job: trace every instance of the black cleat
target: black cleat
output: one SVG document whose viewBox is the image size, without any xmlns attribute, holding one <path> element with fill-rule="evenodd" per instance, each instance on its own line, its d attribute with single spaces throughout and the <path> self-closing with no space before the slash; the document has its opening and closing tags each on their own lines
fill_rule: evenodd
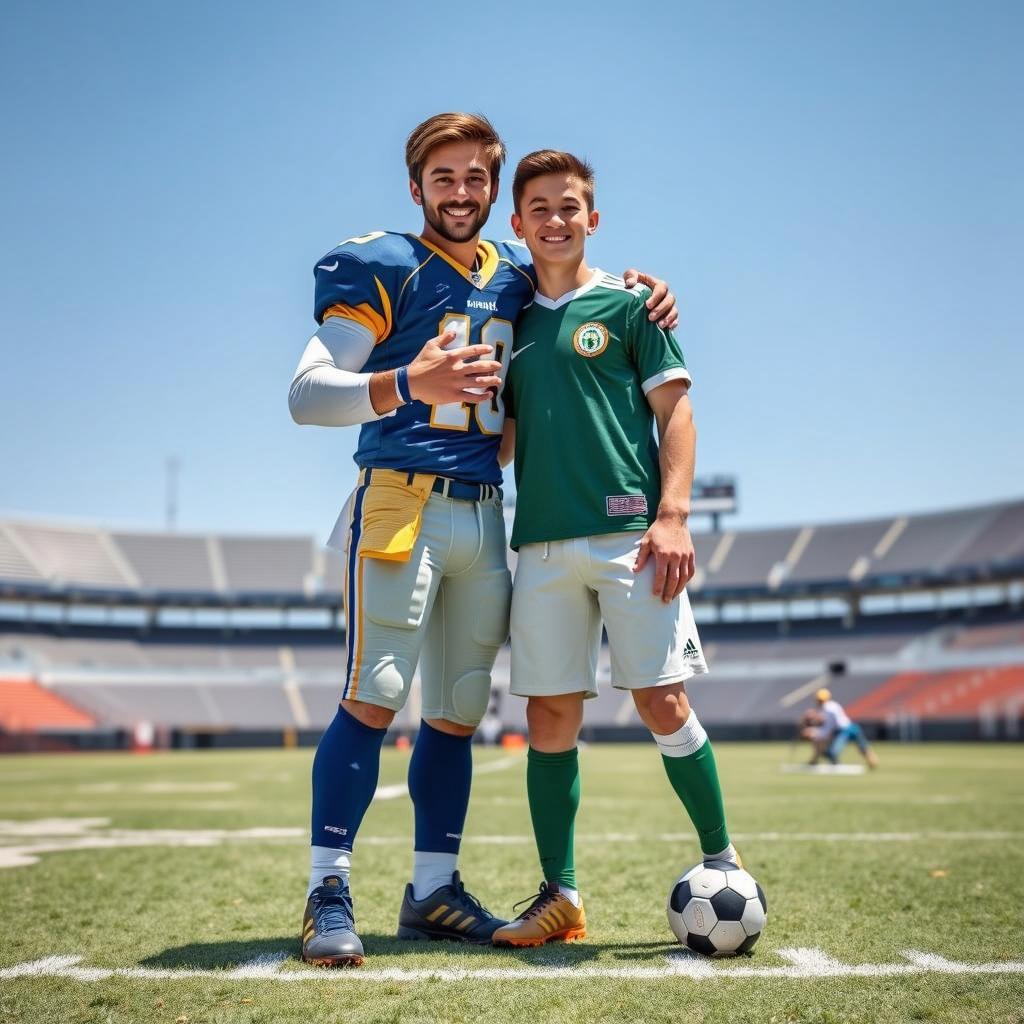
<svg viewBox="0 0 1024 1024">
<path fill-rule="evenodd" d="M 450 940 L 483 945 L 491 943 L 493 933 L 508 922 L 494 917 L 465 887 L 457 870 L 449 885 L 442 886 L 422 900 L 416 901 L 412 884 L 407 884 L 400 913 L 397 938 L 411 940 Z"/>
<path fill-rule="evenodd" d="M 360 966 L 364 959 L 363 945 L 355 932 L 353 904 L 347 883 L 340 876 L 330 875 L 308 897 L 304 915 L 302 937 L 302 960 L 322 966 Z"/>
</svg>

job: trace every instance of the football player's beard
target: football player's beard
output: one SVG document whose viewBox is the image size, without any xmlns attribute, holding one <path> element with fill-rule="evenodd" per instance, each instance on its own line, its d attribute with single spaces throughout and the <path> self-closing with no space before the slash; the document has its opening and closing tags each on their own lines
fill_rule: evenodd
<svg viewBox="0 0 1024 1024">
<path fill-rule="evenodd" d="M 433 207 L 425 205 L 424 210 L 425 219 L 432 229 L 449 242 L 458 243 L 465 242 L 480 232 L 487 220 L 490 212 L 491 205 L 478 207 L 476 216 L 471 216 L 466 219 L 467 229 L 466 233 L 460 236 L 454 235 L 445 225 L 440 206 L 453 204 L 439 204 Z"/>
</svg>

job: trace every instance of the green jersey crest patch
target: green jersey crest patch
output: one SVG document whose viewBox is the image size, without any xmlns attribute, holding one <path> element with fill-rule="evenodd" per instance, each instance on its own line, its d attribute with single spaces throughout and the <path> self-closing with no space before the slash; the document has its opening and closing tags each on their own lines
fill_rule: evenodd
<svg viewBox="0 0 1024 1024">
<path fill-rule="evenodd" d="M 577 353 L 587 358 L 592 358 L 601 354 L 607 347 L 609 340 L 609 331 L 602 322 L 592 321 L 581 325 L 573 334 L 573 345 Z"/>
</svg>

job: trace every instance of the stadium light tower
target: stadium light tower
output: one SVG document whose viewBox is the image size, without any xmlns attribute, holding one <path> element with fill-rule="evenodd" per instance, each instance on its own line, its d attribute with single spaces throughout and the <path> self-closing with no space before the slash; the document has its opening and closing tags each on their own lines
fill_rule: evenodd
<svg viewBox="0 0 1024 1024">
<path fill-rule="evenodd" d="M 735 477 L 717 475 L 709 477 L 695 479 L 691 491 L 691 514 L 706 514 L 711 516 L 713 534 L 720 532 L 719 520 L 723 513 L 735 514 L 738 509 L 737 486 Z"/>
<path fill-rule="evenodd" d="M 178 507 L 178 480 L 181 463 L 177 456 L 171 456 L 166 459 L 165 466 L 166 471 L 165 508 L 165 525 L 168 532 L 173 532 L 176 526 Z"/>
</svg>

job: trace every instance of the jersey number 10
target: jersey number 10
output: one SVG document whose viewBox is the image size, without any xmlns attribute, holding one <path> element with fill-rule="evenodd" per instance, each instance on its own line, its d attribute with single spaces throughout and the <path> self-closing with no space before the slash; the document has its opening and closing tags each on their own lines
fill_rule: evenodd
<svg viewBox="0 0 1024 1024">
<path fill-rule="evenodd" d="M 500 393 L 492 395 L 490 400 L 479 403 L 451 403 L 432 406 L 430 424 L 434 428 L 468 432 L 471 418 L 475 416 L 480 432 L 489 435 L 501 435 L 504 419 L 504 406 Z M 513 348 L 513 324 L 508 320 L 492 317 L 483 324 L 479 334 L 479 343 L 491 346 L 493 350 L 493 358 L 502 364 L 498 374 L 504 381 Z M 456 336 L 446 347 L 450 350 L 471 345 L 470 334 L 472 327 L 470 315 L 465 314 L 449 313 L 440 321 L 439 334 L 449 330 L 454 331 Z"/>
</svg>

